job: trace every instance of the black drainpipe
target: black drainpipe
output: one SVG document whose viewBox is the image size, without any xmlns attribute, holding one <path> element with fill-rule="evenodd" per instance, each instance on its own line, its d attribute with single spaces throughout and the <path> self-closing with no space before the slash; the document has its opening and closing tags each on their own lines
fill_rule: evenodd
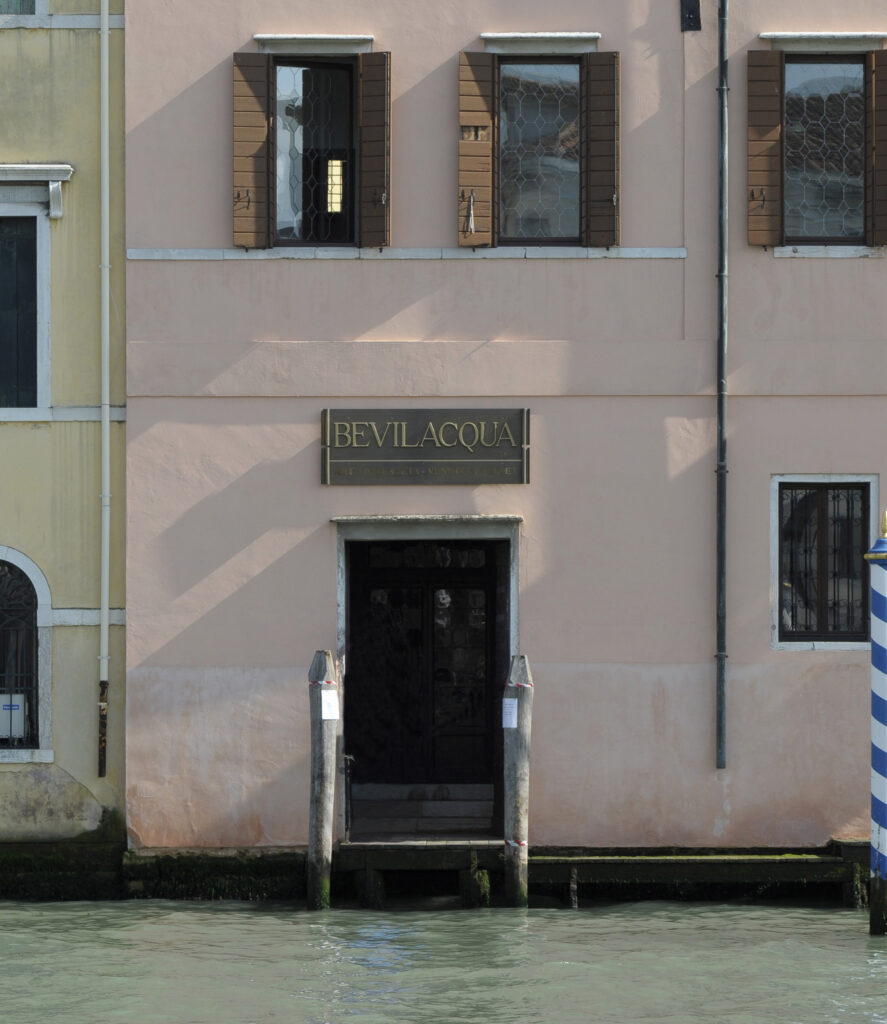
<svg viewBox="0 0 887 1024">
<path fill-rule="evenodd" d="M 719 0 L 718 45 L 718 88 L 719 104 L 718 135 L 718 288 L 717 423 L 716 578 L 716 768 L 726 768 L 726 518 L 727 449 L 726 426 L 727 397 L 728 279 L 728 180 L 727 167 L 728 145 L 728 71 L 727 48 L 728 0 Z"/>
</svg>

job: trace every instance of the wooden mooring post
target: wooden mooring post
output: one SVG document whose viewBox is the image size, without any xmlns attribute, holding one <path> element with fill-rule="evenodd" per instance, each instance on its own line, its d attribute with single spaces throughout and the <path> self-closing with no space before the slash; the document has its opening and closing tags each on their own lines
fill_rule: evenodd
<svg viewBox="0 0 887 1024">
<path fill-rule="evenodd" d="M 530 741 L 534 684 L 526 655 L 516 655 L 512 659 L 508 681 L 504 692 L 502 710 L 504 769 L 504 875 L 506 901 L 509 905 L 524 907 L 528 905 L 528 836 Z"/>
<path fill-rule="evenodd" d="M 330 905 L 330 888 L 336 772 L 336 748 L 339 713 L 338 674 L 331 652 L 317 650 L 309 671 L 309 695 L 311 742 L 311 769 L 308 853 L 306 867 L 306 903 L 309 910 L 327 909 Z"/>
<path fill-rule="evenodd" d="M 882 515 L 880 536 L 865 557 L 870 564 L 871 612 L 871 840 L 869 897 L 871 935 L 887 935 L 887 511 Z"/>
</svg>

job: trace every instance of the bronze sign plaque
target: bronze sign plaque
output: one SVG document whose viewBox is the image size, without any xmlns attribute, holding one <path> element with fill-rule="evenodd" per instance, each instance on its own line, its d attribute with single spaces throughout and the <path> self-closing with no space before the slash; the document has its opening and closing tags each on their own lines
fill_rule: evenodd
<svg viewBox="0 0 887 1024">
<path fill-rule="evenodd" d="M 529 482 L 529 409 L 326 409 L 322 415 L 322 484 L 335 485 L 446 484 L 521 484 Z"/>
</svg>

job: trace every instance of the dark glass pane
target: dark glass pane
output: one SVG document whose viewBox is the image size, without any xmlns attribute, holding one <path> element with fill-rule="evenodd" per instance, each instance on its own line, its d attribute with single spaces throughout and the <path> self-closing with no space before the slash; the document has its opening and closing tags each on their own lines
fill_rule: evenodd
<svg viewBox="0 0 887 1024">
<path fill-rule="evenodd" d="M 862 63 L 858 62 L 787 62 L 785 66 L 785 121 L 784 125 L 785 233 L 788 238 L 863 239 L 865 108 Z"/>
<path fill-rule="evenodd" d="M 0 747 L 35 747 L 38 742 L 37 715 L 37 659 L 36 594 L 30 581 L 20 569 L 6 562 L 0 562 Z"/>
<path fill-rule="evenodd" d="M 500 66 L 500 235 L 507 239 L 579 239 L 579 183 L 580 161 L 579 114 L 579 66 L 575 63 L 511 63 Z"/>
<path fill-rule="evenodd" d="M 34 0 L 0 0 L 0 15 L 5 14 L 35 14 L 35 4 Z"/>
<path fill-rule="evenodd" d="M 783 630 L 794 632 L 815 632 L 819 631 L 818 606 L 818 587 L 819 583 L 817 557 L 818 551 L 818 491 L 784 486 L 780 493 L 780 529 L 781 543 L 780 554 L 781 618 Z"/>
<path fill-rule="evenodd" d="M 302 66 L 282 65 L 277 67 L 276 131 L 277 195 L 276 227 L 278 239 L 321 243 L 349 241 L 352 233 L 352 90 L 350 68 L 335 66 Z"/>
<path fill-rule="evenodd" d="M 867 607 L 862 553 L 866 547 L 868 511 L 862 487 L 830 488 L 827 499 L 828 519 L 827 570 L 827 617 L 829 630 L 848 633 L 866 631 Z"/>
<path fill-rule="evenodd" d="M 37 377 L 36 354 L 37 326 L 36 301 L 37 296 L 36 273 L 36 218 L 0 218 L 0 406 L 13 407 L 31 407 L 37 405 Z"/>
</svg>

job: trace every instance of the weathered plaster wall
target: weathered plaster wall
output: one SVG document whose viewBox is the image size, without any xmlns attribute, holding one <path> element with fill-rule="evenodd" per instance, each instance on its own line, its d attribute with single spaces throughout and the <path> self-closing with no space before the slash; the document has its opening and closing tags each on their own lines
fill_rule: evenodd
<svg viewBox="0 0 887 1024">
<path fill-rule="evenodd" d="M 529 4 L 454 0 L 417 19 L 415 5 L 383 0 L 371 8 L 342 0 L 296 16 L 283 2 L 187 6 L 131 2 L 127 36 L 128 244 L 135 249 L 230 247 L 230 55 L 258 32 L 373 32 L 376 48 L 392 51 L 392 243 L 396 247 L 455 245 L 456 60 L 460 48 L 480 49 L 483 31 L 583 29 L 602 31 L 601 47 L 623 53 L 622 244 L 627 247 L 686 247 L 686 259 L 492 259 L 134 260 L 129 261 L 128 810 L 132 840 L 142 846 L 286 845 L 307 839 L 307 666 L 314 650 L 336 645 L 336 514 L 520 514 L 520 645 L 535 674 L 531 841 L 564 845 L 817 845 L 834 836 L 863 838 L 868 829 L 868 656 L 862 651 L 787 652 L 770 648 L 770 481 L 772 473 L 883 473 L 879 387 L 874 379 L 887 311 L 882 260 L 790 260 L 745 245 L 745 56 L 763 30 L 877 29 L 878 7 L 870 2 L 734 3 L 731 27 L 731 282 L 728 525 L 728 768 L 714 770 L 715 489 L 716 25 L 712 4 L 703 5 L 704 32 L 680 35 L 677 5 L 643 2 Z M 324 407 L 407 406 L 526 406 L 532 409 L 532 483 L 527 487 L 321 488 L 319 414 Z"/>
<path fill-rule="evenodd" d="M 100 388 L 100 274 L 99 35 L 92 29 L 0 29 L 0 106 L 3 110 L 2 163 L 71 163 L 75 172 L 63 186 L 63 217 L 50 223 L 51 349 L 51 412 L 39 412 L 31 422 L 7 422 L 0 410 L 0 450 L 3 454 L 3 483 L 0 489 L 0 545 L 21 552 L 36 563 L 48 582 L 53 610 L 96 617 L 100 596 Z M 0 763 L 0 840 L 65 839 L 96 828 L 105 809 L 123 811 L 124 629 L 118 625 L 111 629 L 111 677 L 106 779 L 97 778 L 97 722 L 99 631 L 96 625 L 52 626 L 52 764 Z M 112 238 L 111 403 L 120 407 L 125 401 L 124 343 L 125 313 L 123 211 L 123 34 L 116 29 L 111 36 Z M 111 428 L 112 495 L 111 606 L 124 607 L 124 424 L 116 421 Z M 98 4 L 59 0 L 50 7 L 53 13 L 98 13 Z"/>
</svg>

